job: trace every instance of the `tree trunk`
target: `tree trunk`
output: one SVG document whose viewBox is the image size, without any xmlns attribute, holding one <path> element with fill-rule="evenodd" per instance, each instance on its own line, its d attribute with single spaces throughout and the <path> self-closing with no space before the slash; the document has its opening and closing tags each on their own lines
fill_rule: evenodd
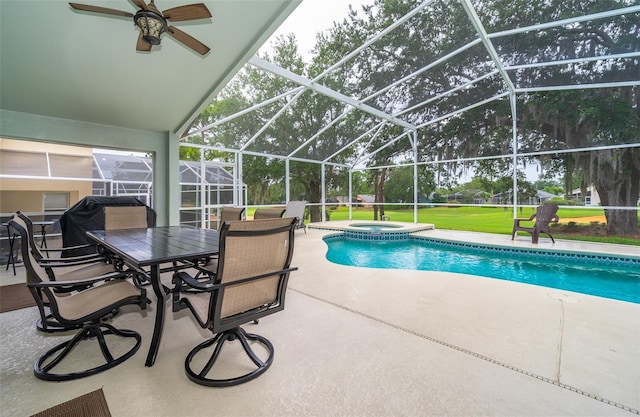
<svg viewBox="0 0 640 417">
<path fill-rule="evenodd" d="M 623 210 L 605 209 L 605 215 L 607 222 L 607 232 L 609 235 L 622 236 L 638 236 L 638 231 L 637 222 L 638 224 L 637 210 Z"/>
<path fill-rule="evenodd" d="M 380 176 L 376 170 L 372 176 L 372 178 L 374 186 L 374 203 L 377 201 L 377 196 L 378 182 Z M 372 219 L 377 220 L 378 218 L 378 205 L 374 204 L 373 208 L 374 214 L 374 218 Z"/>
<path fill-rule="evenodd" d="M 313 180 L 309 180 L 308 184 L 309 186 L 307 190 L 309 197 L 309 202 L 321 202 L 320 182 Z M 309 206 L 310 222 L 319 222 L 323 220 L 321 214 L 322 210 L 322 206 Z"/>
<path fill-rule="evenodd" d="M 635 208 L 628 210 L 605 209 L 605 215 L 607 222 L 607 234 L 621 236 L 630 235 L 635 236 L 639 235 L 637 204 L 640 193 L 640 155 L 632 147 L 622 150 L 609 150 L 593 152 L 593 163 L 598 171 L 598 179 L 594 182 L 603 206 L 627 206 Z M 621 154 L 613 156 L 611 152 L 620 152 Z"/>
<path fill-rule="evenodd" d="M 564 158 L 563 159 L 565 167 L 565 173 L 564 177 L 565 187 L 565 194 L 568 200 L 571 197 L 573 189 L 573 175 L 575 168 L 575 163 L 573 158 L 569 156 Z"/>
<path fill-rule="evenodd" d="M 374 220 L 378 221 L 378 213 L 380 216 L 380 220 L 382 220 L 384 213 L 384 195 L 383 193 L 385 180 L 386 176 L 387 168 L 383 168 L 380 172 L 379 176 L 374 177 L 375 188 L 374 209 Z"/>
</svg>

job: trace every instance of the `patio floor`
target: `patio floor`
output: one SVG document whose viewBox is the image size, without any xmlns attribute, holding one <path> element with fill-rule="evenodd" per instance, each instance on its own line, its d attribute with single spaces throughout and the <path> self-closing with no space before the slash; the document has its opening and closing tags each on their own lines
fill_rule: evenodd
<svg viewBox="0 0 640 417">
<path fill-rule="evenodd" d="M 275 362 L 263 376 L 244 385 L 222 389 L 207 388 L 189 382 L 182 367 L 187 353 L 210 334 L 196 326 L 187 312 L 168 313 L 157 362 L 151 369 L 143 366 L 153 325 L 155 303 L 144 313 L 128 309 L 114 319 L 115 325 L 141 332 L 144 344 L 134 357 L 110 371 L 77 381 L 51 383 L 38 380 L 32 374 L 32 363 L 45 348 L 57 344 L 69 334 L 47 335 L 35 331 L 36 308 L 0 314 L 0 416 L 26 416 L 102 387 L 112 416 L 329 416 L 411 416 L 420 415 L 573 416 L 634 415 L 640 410 L 640 305 L 530 285 L 450 273 L 353 268 L 329 263 L 325 258 L 326 246 L 321 237 L 333 231 L 313 229 L 297 231 L 294 265 L 300 267 L 291 277 L 285 310 L 244 328 L 267 337 L 275 345 Z M 467 241 L 531 247 L 529 235 L 510 241 L 510 236 L 431 230 L 420 234 Z M 555 245 L 543 236 L 537 248 L 637 255 L 637 247 L 557 241 Z M 2 285 L 25 277 L 12 277 L 2 267 Z"/>
</svg>

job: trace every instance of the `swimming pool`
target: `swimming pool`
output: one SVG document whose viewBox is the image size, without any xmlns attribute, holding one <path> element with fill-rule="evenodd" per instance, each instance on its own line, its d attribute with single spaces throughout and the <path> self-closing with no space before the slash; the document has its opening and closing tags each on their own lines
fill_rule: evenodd
<svg viewBox="0 0 640 417">
<path fill-rule="evenodd" d="M 344 235 L 325 237 L 328 248 L 327 259 L 332 262 L 344 265 L 363 267 L 453 272 L 512 281 L 587 294 L 636 303 L 640 303 L 640 259 L 568 253 L 493 247 L 412 237 L 402 240 L 366 240 L 345 238 Z"/>
</svg>

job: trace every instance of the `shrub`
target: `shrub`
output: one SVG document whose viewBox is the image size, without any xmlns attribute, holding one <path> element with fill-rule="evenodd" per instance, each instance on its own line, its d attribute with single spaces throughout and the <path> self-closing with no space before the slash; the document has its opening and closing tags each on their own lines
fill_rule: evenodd
<svg viewBox="0 0 640 417">
<path fill-rule="evenodd" d="M 576 202 L 571 200 L 557 199 L 551 199 L 544 202 L 542 203 L 545 204 L 553 204 L 560 205 L 575 206 L 576 204 Z"/>
</svg>

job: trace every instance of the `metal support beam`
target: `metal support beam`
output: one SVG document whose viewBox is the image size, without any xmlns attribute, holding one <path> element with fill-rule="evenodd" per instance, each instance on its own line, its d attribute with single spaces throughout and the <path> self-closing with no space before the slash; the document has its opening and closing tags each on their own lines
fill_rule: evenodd
<svg viewBox="0 0 640 417">
<path fill-rule="evenodd" d="M 418 200 L 419 196 L 418 187 L 418 157 L 419 159 L 417 143 L 418 142 L 417 137 L 417 132 L 413 131 L 413 136 L 412 144 L 413 150 L 413 156 L 414 162 L 413 166 L 414 192 L 414 224 L 418 222 Z"/>
<path fill-rule="evenodd" d="M 325 215 L 326 211 L 326 167 L 324 163 L 322 163 L 321 166 L 321 199 L 322 197 L 321 206 L 321 221 L 324 222 L 326 221 Z"/>
<path fill-rule="evenodd" d="M 285 162 L 285 202 L 289 202 L 291 198 L 290 197 L 290 159 L 286 157 Z"/>
<path fill-rule="evenodd" d="M 345 95 L 292 72 L 260 58 L 254 56 L 249 61 L 250 64 L 269 72 L 283 77 L 300 85 L 331 98 L 358 109 L 362 111 L 389 122 L 407 129 L 415 130 L 417 128 L 410 123 L 404 121 L 384 112 L 362 103 L 354 98 Z"/>
<path fill-rule="evenodd" d="M 463 8 L 467 14 L 486 49 L 508 88 L 512 94 L 515 90 L 515 86 L 504 68 L 504 65 L 497 52 L 477 14 L 470 0 L 459 0 Z"/>
<path fill-rule="evenodd" d="M 517 216 L 517 201 L 518 197 L 517 176 L 517 160 L 518 154 L 517 131 L 517 102 L 515 93 L 511 93 L 509 99 L 510 97 L 510 102 L 512 117 L 512 153 L 513 175 L 512 179 L 513 199 L 513 218 L 515 219 Z"/>
</svg>

